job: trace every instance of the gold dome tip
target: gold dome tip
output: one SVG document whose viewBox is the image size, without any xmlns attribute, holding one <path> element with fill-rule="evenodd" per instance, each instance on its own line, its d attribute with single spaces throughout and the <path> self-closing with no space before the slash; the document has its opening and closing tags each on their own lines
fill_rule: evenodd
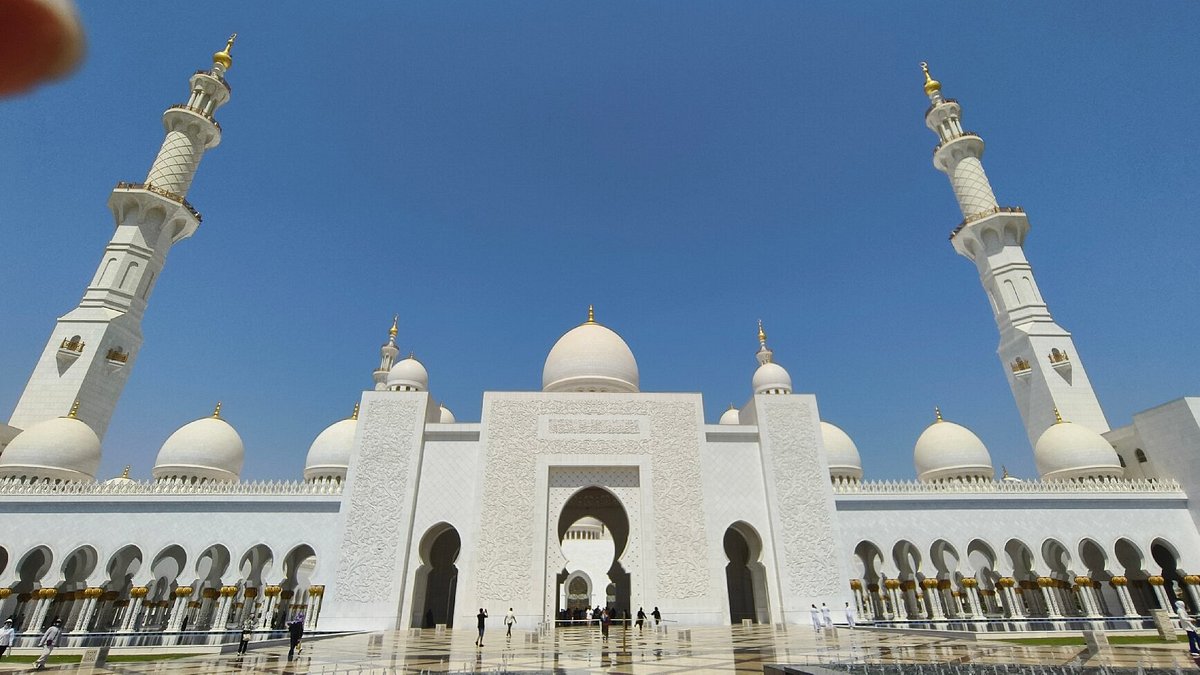
<svg viewBox="0 0 1200 675">
<path fill-rule="evenodd" d="M 935 422 L 944 422 L 939 406 L 935 406 Z"/>
<path fill-rule="evenodd" d="M 218 401 L 215 407 L 211 417 L 215 419 L 221 419 L 221 414 L 220 416 L 222 406 L 222 402 Z"/>
<path fill-rule="evenodd" d="M 357 420 L 359 415 L 360 403 L 356 402 L 352 414 L 350 418 L 352 420 Z"/>
<path fill-rule="evenodd" d="M 397 337 L 398 331 L 398 314 L 395 314 L 393 320 L 393 322 L 389 330 L 389 336 L 393 338 Z"/>
<path fill-rule="evenodd" d="M 588 308 L 587 321 L 584 323 L 592 324 L 596 323 L 595 319 L 594 310 L 594 306 L 591 304 L 589 304 Z"/>
<path fill-rule="evenodd" d="M 920 66 L 921 66 L 925 79 L 924 92 L 925 90 L 926 95 L 931 96 L 936 92 L 940 91 L 941 87 L 941 83 L 931 77 L 927 62 L 921 62 Z"/>
<path fill-rule="evenodd" d="M 761 345 L 765 345 L 767 338 L 764 329 L 762 319 L 758 319 L 758 339 Z"/>
<path fill-rule="evenodd" d="M 77 398 L 73 403 L 67 417 L 72 419 L 76 419 L 78 411 L 80 404 L 80 402 Z"/>
<path fill-rule="evenodd" d="M 1053 410 L 1055 418 L 1055 423 L 1058 424 L 1064 423 L 1065 420 L 1062 417 L 1056 405 Z"/>
<path fill-rule="evenodd" d="M 122 471 L 121 478 L 129 479 L 130 469 L 131 471 L 131 465 L 126 465 Z"/>
<path fill-rule="evenodd" d="M 213 60 L 214 64 L 220 64 L 226 69 L 230 68 L 232 64 L 231 51 L 238 33 L 233 33 L 228 40 L 224 49 L 213 54 Z"/>
</svg>

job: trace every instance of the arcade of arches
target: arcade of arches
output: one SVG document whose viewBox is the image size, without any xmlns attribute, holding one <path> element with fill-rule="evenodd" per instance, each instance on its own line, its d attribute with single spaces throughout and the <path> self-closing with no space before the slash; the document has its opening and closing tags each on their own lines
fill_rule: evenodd
<svg viewBox="0 0 1200 675">
<path fill-rule="evenodd" d="M 1053 538 L 1034 545 L 1014 538 L 998 545 L 975 538 L 962 549 L 944 540 L 936 540 L 927 550 L 904 539 L 885 549 L 870 541 L 859 542 L 853 554 L 858 576 L 849 580 L 860 617 L 868 621 L 920 621 L 1010 619 L 1014 620 L 1121 617 L 1148 617 L 1152 609 L 1173 609 L 1176 599 L 1183 600 L 1192 612 L 1200 611 L 1200 577 L 1185 571 L 1174 546 L 1163 538 L 1153 540 L 1147 554 L 1132 541 L 1122 538 L 1105 545 L 1087 538 L 1072 548 Z"/>
<path fill-rule="evenodd" d="M 48 546 L 38 546 L 13 559 L 5 548 L 0 548 L 0 574 L 13 581 L 0 589 L 0 616 L 12 617 L 19 632 L 38 632 L 59 618 L 67 632 L 227 631 L 250 624 L 257 628 L 280 628 L 303 612 L 306 628 L 317 627 L 325 588 L 311 583 L 318 562 L 313 548 L 302 543 L 279 558 L 267 545 L 259 544 L 234 557 L 228 547 L 214 543 L 191 560 L 181 545 L 170 545 L 150 556 L 136 545 L 126 545 L 102 561 L 95 546 L 82 545 L 59 559 Z"/>
</svg>

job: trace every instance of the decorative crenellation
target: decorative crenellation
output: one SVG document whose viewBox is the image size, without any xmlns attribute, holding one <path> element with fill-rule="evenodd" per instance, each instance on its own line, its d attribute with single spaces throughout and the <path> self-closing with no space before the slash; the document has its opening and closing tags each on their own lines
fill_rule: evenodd
<svg viewBox="0 0 1200 675">
<path fill-rule="evenodd" d="M 925 483 L 914 481 L 877 481 L 853 483 L 833 483 L 833 492 L 838 495 L 881 494 L 922 494 L 945 493 L 988 494 L 998 493 L 1019 494 L 1042 493 L 1169 493 L 1184 494 L 1180 486 L 1174 479 L 1156 480 L 1105 478 L 1080 481 L 1004 481 L 984 480 L 938 483 Z"/>
<path fill-rule="evenodd" d="M 103 482 L 67 482 L 59 483 L 37 482 L 24 482 L 16 477 L 0 478 L 0 496 L 30 495 L 251 495 L 310 496 L 341 495 L 343 484 L 330 482 L 314 483 L 299 481 L 269 481 L 192 483 L 181 481 L 121 481 L 113 483 Z"/>
</svg>

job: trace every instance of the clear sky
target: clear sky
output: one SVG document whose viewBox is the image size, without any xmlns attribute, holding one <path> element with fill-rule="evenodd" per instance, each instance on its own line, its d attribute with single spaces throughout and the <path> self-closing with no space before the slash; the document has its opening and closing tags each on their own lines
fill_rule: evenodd
<svg viewBox="0 0 1200 675">
<path fill-rule="evenodd" d="M 211 2 L 199 10 L 154 2 L 80 3 L 90 48 L 82 69 L 69 79 L 0 103 L 0 216 L 5 264 L 0 269 L 0 415 L 10 413 L 57 318 L 78 302 L 113 228 L 105 200 L 117 180 L 142 181 L 162 140 L 161 110 L 187 99 L 187 81 L 236 30 L 231 101 L 219 113 L 224 142 L 205 156 L 188 199 L 206 216 L 198 234 L 173 248 L 144 322 L 145 342 L 106 437 L 101 478 L 132 464 L 134 477 L 148 477 L 158 448 L 175 428 L 210 413 L 217 400 L 246 443 L 245 478 L 299 479 L 309 443 L 327 425 L 347 415 L 370 379 L 394 312 L 401 316 L 401 349 L 415 352 L 431 372 L 431 391 L 463 421 L 478 421 L 484 390 L 537 390 L 548 349 L 595 304 L 598 319 L 624 336 L 638 359 L 643 391 L 702 391 L 708 420 L 749 397 L 759 317 L 798 391 L 816 393 L 822 417 L 843 427 L 859 445 L 868 478 L 913 478 L 912 447 L 937 406 L 983 438 L 998 468 L 1033 476 L 1032 454 L 996 354 L 997 330 L 972 263 L 954 254 L 946 235 L 961 219 L 947 179 L 929 163 L 935 137 L 923 125 L 922 59 L 964 109 L 964 124 L 988 142 L 984 163 L 1001 204 L 1024 206 L 1033 226 L 1025 247 L 1051 311 L 1074 338 L 1111 424 L 1126 425 L 1133 413 L 1200 390 L 1196 343 L 1200 146 L 1200 3 L 1002 3 L 683 2 L 359 3 L 335 12 L 331 3 Z"/>
</svg>

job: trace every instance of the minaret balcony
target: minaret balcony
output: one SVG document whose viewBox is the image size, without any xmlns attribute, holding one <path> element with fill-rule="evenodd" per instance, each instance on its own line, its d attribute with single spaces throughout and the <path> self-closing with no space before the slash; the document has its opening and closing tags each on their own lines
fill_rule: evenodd
<svg viewBox="0 0 1200 675">
<path fill-rule="evenodd" d="M 1021 357 L 1017 357 L 1010 365 L 1012 372 L 1015 377 L 1022 378 L 1029 376 L 1032 371 L 1032 366 L 1029 361 Z"/>
<path fill-rule="evenodd" d="M 998 214 L 1020 214 L 1021 218 L 1024 219 L 1024 212 L 1022 207 L 1018 206 L 997 206 L 968 216 L 950 233 L 949 239 L 953 241 L 956 235 L 963 231 L 967 226 L 991 217 Z M 1028 226 L 1026 220 L 1025 231 Z M 1022 234 L 1022 243 L 1023 241 L 1023 232 Z"/>
<path fill-rule="evenodd" d="M 939 171 L 948 172 L 952 166 L 966 156 L 981 158 L 983 154 L 985 145 L 983 139 L 974 132 L 967 131 L 937 145 L 933 150 L 933 164 Z"/>
<path fill-rule="evenodd" d="M 221 130 L 221 126 L 213 116 L 200 109 L 184 104 L 177 104 L 169 107 L 168 110 L 183 110 L 194 114 L 206 120 L 215 126 L 219 133 Z"/>
<path fill-rule="evenodd" d="M 1049 362 L 1054 369 L 1060 372 L 1069 372 L 1071 368 L 1071 361 L 1066 351 L 1055 348 L 1048 353 L 1047 357 Z"/>
</svg>

